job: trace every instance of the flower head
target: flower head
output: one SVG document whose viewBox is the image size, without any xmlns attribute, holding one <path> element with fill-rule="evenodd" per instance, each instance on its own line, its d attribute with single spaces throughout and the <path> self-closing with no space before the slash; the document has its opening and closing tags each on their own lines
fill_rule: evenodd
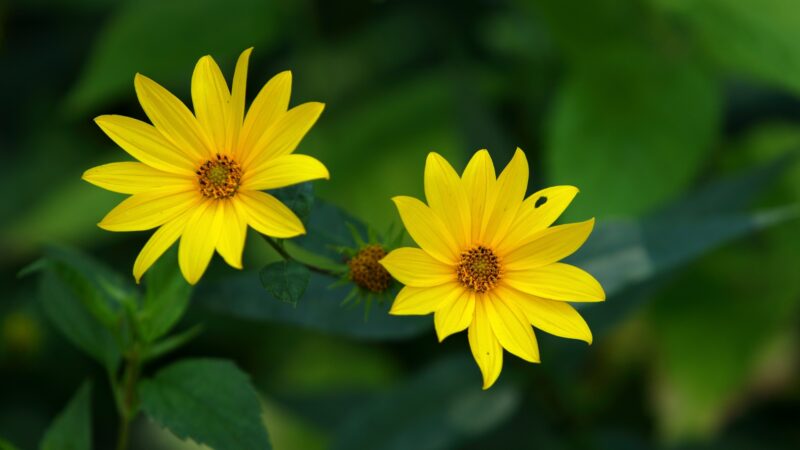
<svg viewBox="0 0 800 450">
<path fill-rule="evenodd" d="M 249 57 L 252 49 L 247 49 L 238 58 L 231 91 L 216 62 L 209 56 L 201 57 L 195 68 L 191 85 L 194 114 L 175 96 L 147 77 L 137 74 L 134 82 L 137 96 L 152 125 L 132 118 L 114 115 L 100 116 L 94 120 L 110 138 L 138 161 L 113 163 L 93 168 L 84 173 L 83 179 L 107 190 L 131 195 L 106 215 L 98 226 L 111 231 L 139 231 L 157 228 L 136 259 L 132 270 L 137 282 L 152 264 L 180 237 L 179 264 L 185 279 L 193 285 L 201 278 L 215 250 L 233 267 L 240 268 L 247 226 L 269 236 L 280 238 L 293 237 L 305 233 L 304 226 L 295 214 L 273 196 L 261 191 L 329 177 L 324 165 L 312 157 L 293 153 L 301 140 L 318 118 L 324 107 L 322 103 L 310 102 L 288 109 L 291 86 L 291 72 L 282 72 L 271 79 L 261 90 L 245 115 L 245 89 Z"/>
<path fill-rule="evenodd" d="M 468 328 L 468 338 L 473 355 L 483 375 L 483 388 L 488 388 L 497 380 L 502 368 L 503 349 L 527 361 L 540 362 L 537 342 L 531 325 L 556 336 L 592 341 L 591 331 L 585 321 L 567 301 L 588 302 L 605 300 L 605 294 L 599 283 L 585 271 L 559 261 L 573 253 L 585 242 L 593 228 L 594 220 L 550 227 L 578 193 L 577 187 L 565 186 L 547 188 L 525 198 L 529 171 L 524 153 L 518 149 L 510 162 L 498 178 L 488 152 L 484 149 L 475 154 L 460 177 L 445 159 L 435 153 L 429 154 L 425 168 L 424 185 L 428 205 L 414 198 L 401 196 L 393 198 L 408 233 L 421 248 L 398 248 L 380 261 L 391 275 L 406 286 L 397 295 L 390 312 L 399 315 L 433 315 L 439 340 Z"/>
</svg>

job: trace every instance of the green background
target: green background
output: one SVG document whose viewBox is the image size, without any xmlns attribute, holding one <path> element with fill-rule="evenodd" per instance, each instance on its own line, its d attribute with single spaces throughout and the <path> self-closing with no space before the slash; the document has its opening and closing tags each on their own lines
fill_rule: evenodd
<svg viewBox="0 0 800 450">
<path fill-rule="evenodd" d="M 392 1 L 29 0 L 0 4 L 0 159 L 0 281 L 0 437 L 23 449 L 35 448 L 47 426 L 89 374 L 93 381 L 93 435 L 96 448 L 111 448 L 116 425 L 102 370 L 67 342 L 42 314 L 34 278 L 16 278 L 19 270 L 40 256 L 44 245 L 54 243 L 79 248 L 126 274 L 149 233 L 109 233 L 94 226 L 122 197 L 81 182 L 80 174 L 91 166 L 127 158 L 91 121 L 99 114 L 122 114 L 144 119 L 133 89 L 133 74 L 143 72 L 188 102 L 191 73 L 197 58 L 211 53 L 230 80 L 237 55 L 247 47 L 255 47 L 249 71 L 249 100 L 271 76 L 287 68 L 293 72 L 292 106 L 309 100 L 327 103 L 324 114 L 297 150 L 324 161 L 332 180 L 315 183 L 315 194 L 382 231 L 399 221 L 390 198 L 395 195 L 423 196 L 422 174 L 426 153 L 437 150 L 460 171 L 473 152 L 487 147 L 500 168 L 518 146 L 526 152 L 533 171 L 529 191 L 555 184 L 576 185 L 582 190 L 563 220 L 598 219 L 598 223 L 644 223 L 650 261 L 671 261 L 671 252 L 729 232 L 737 215 L 714 215 L 736 207 L 739 215 L 796 202 L 800 191 L 800 171 L 793 157 L 800 144 L 800 3 L 794 0 Z M 251 377 L 262 398 L 265 420 L 274 449 L 335 449 L 798 448 L 800 412 L 800 315 L 800 236 L 796 219 L 729 242 L 650 278 L 634 275 L 649 270 L 634 258 L 626 269 L 633 277 L 604 304 L 594 305 L 587 318 L 597 337 L 592 347 L 539 334 L 543 364 L 531 366 L 507 354 L 499 383 L 484 394 L 463 333 L 438 344 L 432 329 L 364 339 L 360 326 L 378 329 L 389 305 L 373 306 L 369 321 L 348 332 L 328 325 L 225 314 L 208 292 L 191 306 L 183 327 L 202 322 L 205 331 L 175 356 L 231 357 Z M 133 425 L 134 449 L 188 448 L 151 421 L 142 418 Z M 755 174 L 772 161 L 773 167 L 758 181 L 695 198 L 701 187 L 736 174 Z M 245 266 L 256 269 L 275 257 L 255 235 L 249 235 Z M 234 272 L 215 257 L 209 278 L 230 276 Z M 681 225 L 702 215 L 705 227 L 682 233 Z"/>
</svg>

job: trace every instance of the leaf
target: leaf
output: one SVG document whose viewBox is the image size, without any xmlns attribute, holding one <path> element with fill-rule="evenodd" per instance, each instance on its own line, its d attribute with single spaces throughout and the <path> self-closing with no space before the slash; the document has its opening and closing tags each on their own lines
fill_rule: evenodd
<svg viewBox="0 0 800 450">
<path fill-rule="evenodd" d="M 259 281 L 257 275 L 252 272 L 246 272 L 208 284 L 198 289 L 196 301 L 216 311 L 246 319 L 295 324 L 310 329 L 335 334 L 366 339 L 399 339 L 417 335 L 432 328 L 432 320 L 428 317 L 393 316 L 388 314 L 388 304 L 375 305 L 376 310 L 365 321 L 363 309 L 354 307 L 348 308 L 339 305 L 351 290 L 351 285 L 333 286 L 337 279 L 316 273 L 311 274 L 309 284 L 302 301 L 294 305 L 272 300 Z"/>
<path fill-rule="evenodd" d="M 56 417 L 47 430 L 39 446 L 40 450 L 91 450 L 92 446 L 91 407 L 91 382 L 85 382 L 71 400 L 64 410 Z"/>
<path fill-rule="evenodd" d="M 321 200 L 317 200 L 309 216 L 306 234 L 292 240 L 292 243 L 318 255 L 324 256 L 335 261 L 341 259 L 341 254 L 336 251 L 337 248 L 353 248 L 359 246 L 355 239 L 354 235 L 366 236 L 367 228 L 362 221 L 330 203 Z"/>
<path fill-rule="evenodd" d="M 147 347 L 143 356 L 143 360 L 147 361 L 155 359 L 165 355 L 181 347 L 193 339 L 202 332 L 203 327 L 200 323 L 186 330 L 170 336 L 168 336 L 162 340 L 154 342 L 151 346 Z"/>
<path fill-rule="evenodd" d="M 272 194 L 294 212 L 301 220 L 305 225 L 307 222 L 315 201 L 314 197 L 313 186 L 312 182 L 308 182 L 274 190 L 270 192 Z"/>
<path fill-rule="evenodd" d="M 209 53 L 219 62 L 231 68 L 240 51 L 252 46 L 259 46 L 260 51 L 268 50 L 267 46 L 274 42 L 283 23 L 273 3 L 254 0 L 233 0 L 224 4 L 210 0 L 176 0 L 165 2 L 146 0 L 124 4 L 108 22 L 95 40 L 97 44 L 92 50 L 83 72 L 64 105 L 73 113 L 84 114 L 123 96 L 133 97 L 133 74 L 143 73 L 169 88 L 176 86 L 188 87 L 191 72 L 198 58 Z M 251 86 L 261 86 L 257 78 Z M 229 81 L 232 71 L 225 71 Z"/>
<path fill-rule="evenodd" d="M 173 248 L 159 259 L 147 272 L 145 276 L 145 291 L 144 302 L 139 317 L 144 339 L 148 342 L 152 342 L 167 333 L 180 319 L 188 306 L 192 288 L 184 279 L 179 270 L 176 257 L 177 249 Z"/>
<path fill-rule="evenodd" d="M 800 38 L 800 30 L 795 19 L 800 15 L 800 4 L 793 0 L 760 0 L 756 9 L 753 5 L 737 0 L 656 0 L 657 4 L 680 19 L 687 25 L 692 34 L 719 63 L 729 70 L 762 80 L 768 83 L 790 89 L 796 93 L 800 92 L 800 80 L 796 75 L 800 70 L 800 47 L 796 44 Z"/>
<path fill-rule="evenodd" d="M 118 339 L 110 330 L 116 330 L 120 316 L 119 305 L 114 299 L 130 295 L 125 285 L 119 282 L 119 276 L 79 253 L 63 249 L 52 249 L 47 252 L 47 263 L 40 279 L 38 298 L 45 313 L 54 325 L 76 346 L 103 364 L 106 368 L 113 370 L 119 362 L 120 354 Z"/>
<path fill-rule="evenodd" d="M 304 294 L 309 283 L 310 273 L 309 269 L 303 265 L 294 261 L 278 261 L 280 262 L 270 263 L 260 270 L 260 277 L 263 287 L 277 299 L 284 302 L 296 305 L 298 301 Z"/>
<path fill-rule="evenodd" d="M 517 388 L 507 383 L 500 383 L 487 392 L 481 389 L 479 372 L 473 362 L 466 358 L 457 357 L 441 359 L 409 380 L 386 393 L 375 397 L 346 417 L 334 436 L 333 449 L 399 450 L 404 449 L 432 450 L 456 448 L 460 443 L 491 430 L 511 416 L 520 405 L 521 395 Z"/>
<path fill-rule="evenodd" d="M 152 378 L 140 382 L 139 391 L 142 408 L 147 415 L 182 439 L 190 439 L 218 450 L 265 449 L 271 448 L 261 417 L 261 409 L 258 394 L 251 384 L 249 378 L 230 361 L 205 358 L 181 360 L 161 370 Z"/>
<path fill-rule="evenodd" d="M 720 113 L 720 96 L 714 80 L 698 66 L 689 61 L 667 59 L 644 50 L 614 49 L 603 54 L 602 65 L 579 66 L 559 90 L 551 116 L 546 157 L 550 184 L 570 184 L 581 188 L 581 196 L 568 213 L 569 217 L 636 215 L 647 212 L 683 191 L 695 177 L 716 135 Z"/>
<path fill-rule="evenodd" d="M 19 448 L 15 446 L 1 437 L 0 438 L 0 450 L 19 450 Z"/>
</svg>

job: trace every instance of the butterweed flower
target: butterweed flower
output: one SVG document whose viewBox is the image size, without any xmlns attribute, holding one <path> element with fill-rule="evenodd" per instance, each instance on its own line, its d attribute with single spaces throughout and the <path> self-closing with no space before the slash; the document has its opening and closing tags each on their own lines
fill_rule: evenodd
<svg viewBox="0 0 800 450">
<path fill-rule="evenodd" d="M 216 62 L 208 55 L 198 61 L 192 77 L 191 92 L 194 115 L 179 99 L 149 78 L 137 73 L 134 82 L 137 96 L 152 125 L 132 118 L 114 115 L 100 116 L 94 120 L 109 137 L 140 162 L 119 162 L 96 167 L 84 172 L 84 179 L 107 190 L 131 195 L 105 216 L 98 226 L 109 231 L 137 231 L 158 228 L 141 251 L 134 264 L 133 273 L 138 282 L 147 269 L 179 238 L 179 265 L 186 280 L 194 285 L 206 269 L 215 249 L 229 265 L 240 269 L 247 225 L 265 235 L 280 238 L 293 237 L 305 233 L 303 224 L 293 212 L 273 196 L 261 191 L 329 177 L 326 167 L 313 157 L 292 153 L 321 113 L 325 105 L 311 101 L 288 110 L 291 87 L 291 72 L 277 74 L 262 88 L 245 115 L 245 92 L 248 62 L 252 48 L 243 52 L 237 61 L 231 91 Z"/>
<path fill-rule="evenodd" d="M 588 325 L 567 301 L 593 302 L 606 299 L 602 287 L 591 275 L 574 266 L 558 262 L 574 252 L 585 242 L 593 228 L 594 220 L 551 227 L 579 191 L 571 186 L 550 187 L 525 198 L 529 169 L 524 153 L 518 149 L 511 161 L 497 179 L 489 153 L 483 149 L 475 154 L 460 177 L 445 159 L 435 153 L 428 155 L 424 177 L 424 187 L 428 205 L 412 197 L 398 196 L 393 199 L 408 233 L 421 248 L 398 248 L 380 261 L 392 276 L 406 286 L 397 295 L 390 312 L 397 315 L 425 315 L 433 313 L 436 331 L 440 341 L 452 334 L 468 328 L 468 339 L 474 357 L 483 375 L 483 386 L 486 390 L 497 380 L 502 368 L 503 348 L 529 362 L 541 362 L 538 347 L 532 326 L 557 336 L 578 339 L 591 343 L 592 335 Z"/>
</svg>

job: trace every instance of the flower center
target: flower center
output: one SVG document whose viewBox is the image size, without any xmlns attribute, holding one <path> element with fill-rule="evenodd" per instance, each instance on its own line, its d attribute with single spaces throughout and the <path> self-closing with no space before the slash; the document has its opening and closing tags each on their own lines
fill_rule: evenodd
<svg viewBox="0 0 800 450">
<path fill-rule="evenodd" d="M 498 258 L 493 251 L 486 247 L 480 245 L 462 253 L 461 258 L 456 268 L 456 274 L 460 283 L 478 293 L 484 293 L 494 287 L 500 278 L 500 263 Z"/>
<path fill-rule="evenodd" d="M 389 286 L 392 279 L 389 273 L 378 261 L 387 255 L 386 251 L 379 244 L 372 244 L 364 247 L 355 254 L 352 258 L 347 261 L 350 279 L 359 286 L 370 291 L 378 293 L 385 291 Z"/>
<path fill-rule="evenodd" d="M 242 172 L 240 165 L 225 155 L 216 154 L 216 158 L 206 161 L 196 172 L 199 178 L 200 190 L 203 195 L 208 198 L 218 199 L 231 198 L 238 190 Z"/>
</svg>

